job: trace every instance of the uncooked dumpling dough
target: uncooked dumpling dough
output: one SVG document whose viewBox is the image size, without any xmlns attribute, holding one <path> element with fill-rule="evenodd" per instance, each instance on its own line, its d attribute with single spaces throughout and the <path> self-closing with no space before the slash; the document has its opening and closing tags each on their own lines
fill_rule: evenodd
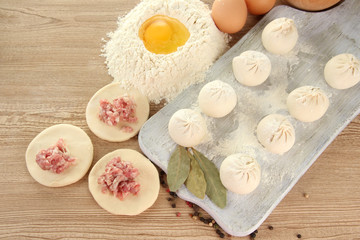
<svg viewBox="0 0 360 240">
<path fill-rule="evenodd" d="M 273 153 L 281 155 L 291 149 L 295 142 L 295 131 L 292 125 L 285 116 L 278 114 L 270 114 L 262 119 L 258 124 L 256 131 L 259 142 L 269 151 Z"/>
<path fill-rule="evenodd" d="M 28 146 L 26 153 L 26 165 L 31 176 L 38 182 L 43 185 L 50 187 L 59 187 L 69 185 L 78 181 L 86 174 L 91 165 L 93 157 L 93 146 L 91 141 L 87 134 L 80 128 L 69 124 L 58 124 L 50 127 L 44 130 L 35 137 Z M 36 161 L 36 156 L 41 150 L 45 150 L 52 146 L 54 146 L 61 137 L 64 140 L 65 146 L 69 155 L 75 158 L 74 164 L 60 173 L 55 173 L 51 171 L 42 169 Z"/>
<path fill-rule="evenodd" d="M 148 118 L 149 114 L 149 104 L 148 99 L 137 90 L 134 89 L 130 90 L 126 90 L 122 87 L 120 83 L 112 83 L 105 86 L 96 92 L 89 102 L 86 109 L 86 120 L 89 127 L 92 132 L 97 136 L 102 139 L 112 142 L 120 142 L 125 141 L 136 135 L 142 126 Z M 115 99 L 121 98 L 119 97 L 125 97 L 129 98 L 136 104 L 135 113 L 137 118 L 137 122 L 133 123 L 124 122 L 120 121 L 116 126 L 112 126 L 100 120 L 99 116 L 100 110 L 100 101 L 105 99 L 111 102 Z M 131 127 L 132 131 L 124 130 L 124 126 L 126 130 L 128 126 Z"/>
<path fill-rule="evenodd" d="M 247 194 L 251 192 L 256 189 L 260 182 L 261 178 L 261 170 L 260 166 L 257 161 L 253 158 L 249 156 L 245 155 L 241 153 L 237 153 L 229 156 L 222 162 L 220 169 L 220 178 L 223 185 L 229 190 L 235 193 L 240 194 Z"/>
<path fill-rule="evenodd" d="M 292 116 L 300 121 L 305 122 L 311 122 L 315 121 L 319 119 L 324 115 L 327 110 L 329 106 L 329 100 L 325 93 L 321 89 L 317 87 L 309 86 L 304 86 L 296 89 L 292 91 L 289 95 L 287 99 L 287 104 L 288 110 Z"/>
<path fill-rule="evenodd" d="M 345 53 L 346 54 L 340 54 L 330 59 L 327 63 L 324 69 L 324 76 L 327 83 L 332 87 L 336 89 L 346 89 L 355 86 L 360 80 L 360 63 L 358 59 L 354 55 Z"/>
<path fill-rule="evenodd" d="M 204 85 L 200 92 L 198 97 L 199 105 L 203 113 L 209 116 L 217 118 L 223 117 L 228 114 L 233 110 L 236 105 L 237 101 L 237 96 L 234 89 L 228 84 L 219 80 L 215 80 Z"/>
<path fill-rule="evenodd" d="M 120 149 L 109 153 L 102 157 L 93 167 L 89 174 L 89 189 L 96 202 L 104 209 L 112 214 L 123 215 L 137 215 L 151 207 L 158 197 L 160 186 L 158 172 L 152 163 L 145 157 L 137 151 L 129 149 Z M 140 191 L 135 195 L 130 194 L 121 200 L 109 192 L 103 193 L 102 190 L 102 186 L 98 182 L 98 178 L 105 172 L 105 168 L 108 162 L 116 157 L 120 157 L 122 161 L 129 162 L 139 171 L 139 175 L 135 179 L 136 182 L 140 184 Z"/>
<path fill-rule="evenodd" d="M 249 86 L 256 86 L 261 84 L 269 77 L 271 70 L 271 63 L 269 59 L 266 55 L 262 53 L 257 51 L 253 51 L 249 50 L 242 53 L 238 56 L 233 59 L 232 64 L 234 74 L 236 79 L 242 84 Z"/>
<path fill-rule="evenodd" d="M 262 42 L 264 47 L 270 52 L 276 54 L 285 54 L 291 51 L 295 46 L 298 39 L 298 33 L 297 29 L 293 20 L 288 18 L 279 18 L 274 20 L 267 24 L 262 33 Z"/>
<path fill-rule="evenodd" d="M 201 115 L 201 114 L 191 109 L 181 109 L 176 112 L 173 115 L 170 119 L 168 126 L 169 133 L 171 138 L 178 144 L 184 147 L 192 147 L 197 145 L 201 143 L 203 139 L 206 134 L 207 130 L 205 121 Z"/>
</svg>

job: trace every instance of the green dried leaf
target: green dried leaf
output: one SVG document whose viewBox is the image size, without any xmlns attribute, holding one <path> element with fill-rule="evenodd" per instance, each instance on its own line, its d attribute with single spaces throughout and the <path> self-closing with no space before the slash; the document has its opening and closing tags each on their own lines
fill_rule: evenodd
<svg viewBox="0 0 360 240">
<path fill-rule="evenodd" d="M 206 186 L 207 186 L 203 171 L 201 169 L 198 163 L 195 159 L 191 154 L 192 153 L 188 153 L 191 161 L 190 164 L 191 164 L 190 171 L 189 175 L 185 183 L 185 184 L 189 191 L 195 195 L 197 197 L 201 199 L 204 199 L 206 190 Z"/>
<path fill-rule="evenodd" d="M 198 162 L 205 176 L 205 177 L 207 184 L 206 193 L 212 202 L 214 202 L 218 207 L 223 208 L 226 206 L 226 195 L 227 191 L 226 189 L 221 182 L 219 172 L 217 168 L 214 163 L 213 163 L 202 154 L 194 149 L 192 147 L 193 154 L 195 158 Z"/>
<path fill-rule="evenodd" d="M 168 164 L 167 173 L 167 180 L 170 191 L 174 192 L 180 188 L 187 178 L 189 174 L 190 168 L 190 159 L 185 148 L 181 146 L 177 146 L 177 147 L 171 156 Z"/>
</svg>

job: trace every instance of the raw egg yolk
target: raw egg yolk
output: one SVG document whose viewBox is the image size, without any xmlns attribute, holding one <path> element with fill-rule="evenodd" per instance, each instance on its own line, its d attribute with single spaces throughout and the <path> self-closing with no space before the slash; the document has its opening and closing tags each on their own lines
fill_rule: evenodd
<svg viewBox="0 0 360 240">
<path fill-rule="evenodd" d="M 153 53 L 160 54 L 168 54 L 177 51 L 177 49 L 185 44 L 190 36 L 188 29 L 177 19 L 162 15 L 155 15 L 144 22 L 141 26 L 139 30 L 139 36 L 147 50 Z"/>
</svg>

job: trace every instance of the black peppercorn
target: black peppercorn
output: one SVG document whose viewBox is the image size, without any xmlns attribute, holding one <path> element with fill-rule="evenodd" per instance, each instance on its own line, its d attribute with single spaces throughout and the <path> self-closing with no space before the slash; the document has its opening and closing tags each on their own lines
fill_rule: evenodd
<svg viewBox="0 0 360 240">
<path fill-rule="evenodd" d="M 172 204 L 171 205 L 172 208 L 176 208 L 176 204 L 174 203 Z"/>
<path fill-rule="evenodd" d="M 269 230 L 273 230 L 273 226 L 270 225 L 268 228 Z"/>
<path fill-rule="evenodd" d="M 256 237 L 256 233 L 254 232 L 250 234 L 250 238 L 253 239 Z"/>
<path fill-rule="evenodd" d="M 297 234 L 297 238 L 301 239 L 300 238 L 302 237 L 301 234 Z"/>
</svg>

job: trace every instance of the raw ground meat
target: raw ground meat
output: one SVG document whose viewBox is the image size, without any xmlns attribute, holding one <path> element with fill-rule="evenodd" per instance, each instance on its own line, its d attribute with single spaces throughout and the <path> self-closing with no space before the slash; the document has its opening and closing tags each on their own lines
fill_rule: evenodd
<svg viewBox="0 0 360 240">
<path fill-rule="evenodd" d="M 55 145 L 45 150 L 41 150 L 36 156 L 36 161 L 40 167 L 44 170 L 49 170 L 55 173 L 59 174 L 63 172 L 63 171 L 71 166 L 76 159 L 68 155 L 65 145 L 64 141 L 61 137 Z"/>
<path fill-rule="evenodd" d="M 134 168 L 131 163 L 126 162 L 122 161 L 120 157 L 114 157 L 106 166 L 105 171 L 98 179 L 98 184 L 100 184 L 102 188 L 102 192 L 105 193 L 109 191 L 115 196 L 121 200 L 123 200 L 127 195 L 131 193 L 135 195 L 139 192 L 140 188 L 140 184 L 139 184 L 134 180 L 139 174 L 138 169 Z"/>
<path fill-rule="evenodd" d="M 100 100 L 100 109 L 99 116 L 100 120 L 109 125 L 114 126 L 121 122 L 135 123 L 137 122 L 137 118 L 135 114 L 136 106 L 136 105 L 130 98 L 125 96 L 126 97 L 121 97 L 113 100 L 113 103 L 111 103 L 107 100 L 106 99 Z M 126 127 L 122 129 L 126 132 L 131 132 L 133 131 L 131 127 L 124 126 Z"/>
</svg>

